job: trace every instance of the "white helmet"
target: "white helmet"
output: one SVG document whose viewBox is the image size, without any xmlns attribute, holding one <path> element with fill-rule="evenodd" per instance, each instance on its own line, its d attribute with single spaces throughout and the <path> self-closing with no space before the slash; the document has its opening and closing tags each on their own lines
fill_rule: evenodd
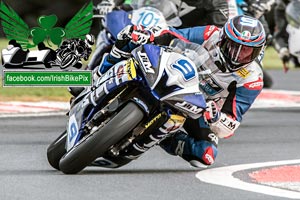
<svg viewBox="0 0 300 200">
<path fill-rule="evenodd" d="M 95 37 L 91 34 L 86 34 L 85 39 L 85 43 L 91 46 L 95 44 Z"/>
</svg>

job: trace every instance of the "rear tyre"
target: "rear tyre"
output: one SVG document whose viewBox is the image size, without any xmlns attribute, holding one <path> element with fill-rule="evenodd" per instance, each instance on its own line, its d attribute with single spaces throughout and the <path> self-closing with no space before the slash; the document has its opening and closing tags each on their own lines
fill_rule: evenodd
<svg viewBox="0 0 300 200">
<path fill-rule="evenodd" d="M 59 168 L 63 173 L 68 174 L 75 174 L 79 172 L 94 161 L 97 158 L 102 156 L 110 147 L 118 142 L 131 131 L 139 124 L 143 117 L 143 113 L 137 105 L 131 102 L 130 102 L 101 128 L 94 133 L 89 135 L 83 139 L 62 157 L 59 164 Z"/>
<path fill-rule="evenodd" d="M 66 151 L 65 147 L 67 135 L 67 131 L 64 131 L 61 135 L 48 146 L 47 151 L 47 158 L 50 165 L 54 168 L 58 170 L 59 170 L 59 162 L 60 160 L 67 151 Z"/>
</svg>

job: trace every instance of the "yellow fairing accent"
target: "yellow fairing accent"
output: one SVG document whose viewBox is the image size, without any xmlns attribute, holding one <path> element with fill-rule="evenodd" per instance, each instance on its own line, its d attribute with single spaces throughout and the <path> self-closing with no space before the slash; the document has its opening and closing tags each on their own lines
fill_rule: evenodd
<svg viewBox="0 0 300 200">
<path fill-rule="evenodd" d="M 180 125 L 184 124 L 184 123 L 186 119 L 185 117 L 178 115 L 171 115 L 170 119 L 168 120 L 172 120 L 176 122 L 176 124 L 182 124 Z"/>
<path fill-rule="evenodd" d="M 128 76 L 128 80 L 132 80 L 132 79 L 136 78 L 136 70 L 134 64 L 133 59 L 129 59 L 131 60 L 128 60 L 126 67 L 127 68 Z"/>
</svg>

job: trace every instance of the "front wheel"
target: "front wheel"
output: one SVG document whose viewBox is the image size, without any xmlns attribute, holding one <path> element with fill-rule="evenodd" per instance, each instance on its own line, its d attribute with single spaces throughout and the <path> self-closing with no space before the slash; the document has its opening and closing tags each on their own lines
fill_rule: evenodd
<svg viewBox="0 0 300 200">
<path fill-rule="evenodd" d="M 61 159 L 59 164 L 59 168 L 63 173 L 68 174 L 75 174 L 81 171 L 93 161 L 97 158 L 102 156 L 110 147 L 118 142 L 137 126 L 143 118 L 144 114 L 136 104 L 130 102 L 118 113 L 113 117 L 102 127 L 94 133 L 89 135 L 84 138 L 76 145 L 65 154 Z"/>
<path fill-rule="evenodd" d="M 67 151 L 66 151 L 65 147 L 67 136 L 67 131 L 64 131 L 61 135 L 50 144 L 47 149 L 47 158 L 50 165 L 54 168 L 58 170 L 59 170 L 59 162 L 60 160 Z"/>
<path fill-rule="evenodd" d="M 69 53 L 62 58 L 61 63 L 61 69 L 66 69 L 64 68 L 70 67 L 76 65 L 77 61 L 78 63 L 78 58 L 75 53 L 71 52 Z"/>
</svg>

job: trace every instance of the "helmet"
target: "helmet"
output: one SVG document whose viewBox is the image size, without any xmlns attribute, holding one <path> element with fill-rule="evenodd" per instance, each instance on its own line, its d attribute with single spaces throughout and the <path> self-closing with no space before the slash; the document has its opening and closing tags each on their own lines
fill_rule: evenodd
<svg viewBox="0 0 300 200">
<path fill-rule="evenodd" d="M 285 12 L 286 18 L 289 24 L 295 28 L 298 29 L 300 28 L 300 11 L 299 13 L 300 5 L 300 1 L 298 0 L 292 0 L 287 6 Z"/>
<path fill-rule="evenodd" d="M 85 37 L 85 42 L 87 45 L 91 45 L 92 46 L 95 42 L 95 37 L 91 34 L 87 34 Z"/>
<path fill-rule="evenodd" d="M 266 35 L 263 26 L 259 20 L 249 16 L 241 15 L 232 18 L 226 23 L 222 29 L 219 43 L 220 50 L 226 62 L 226 67 L 231 71 L 236 71 L 241 68 L 246 66 L 259 56 L 264 46 L 266 39 Z"/>
</svg>

